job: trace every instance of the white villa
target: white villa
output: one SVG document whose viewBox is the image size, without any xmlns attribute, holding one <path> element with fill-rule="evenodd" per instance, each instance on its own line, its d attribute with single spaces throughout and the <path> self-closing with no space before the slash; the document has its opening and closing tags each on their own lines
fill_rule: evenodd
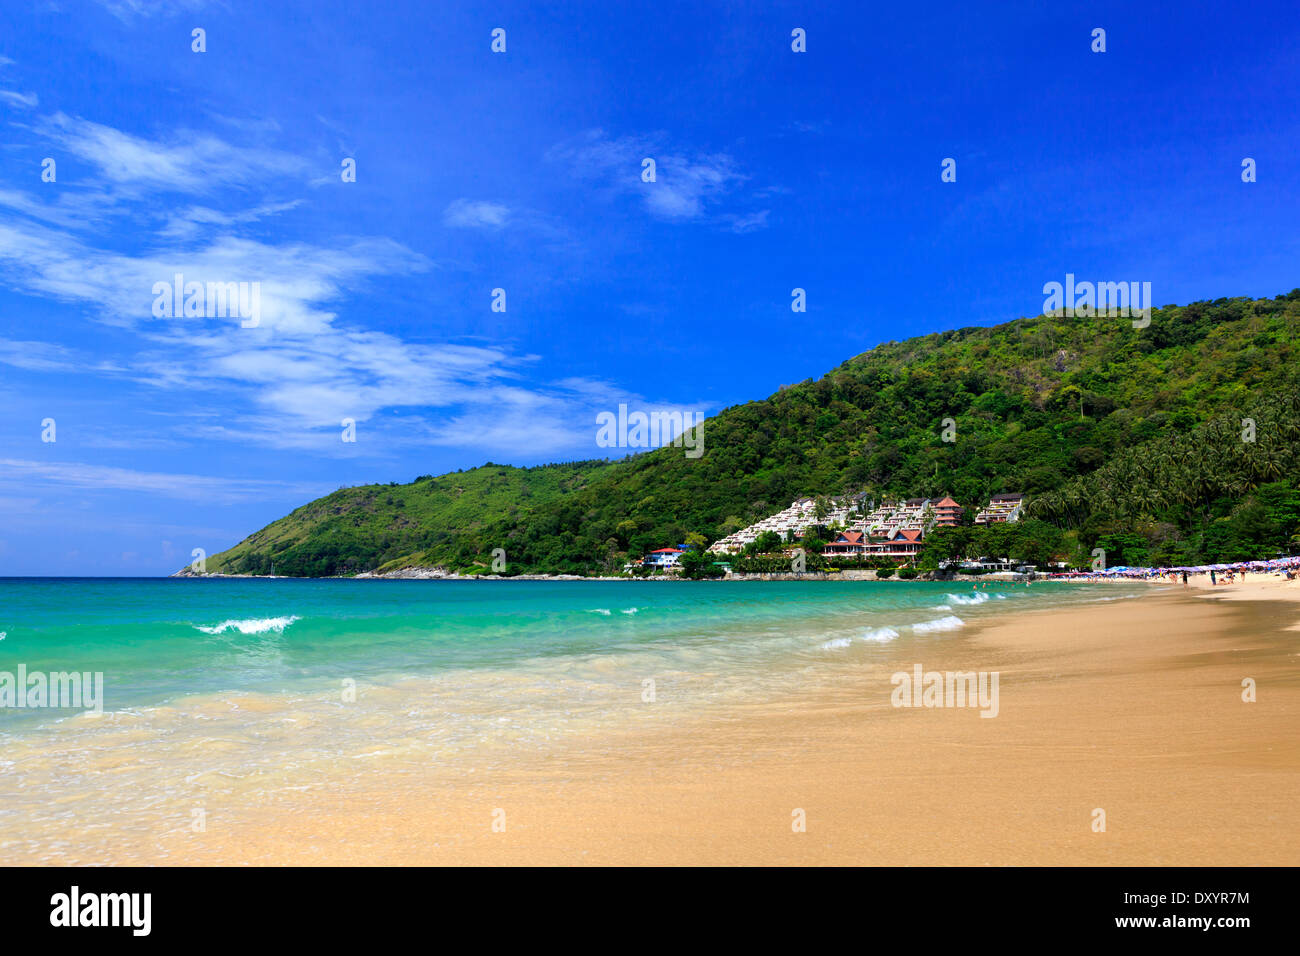
<svg viewBox="0 0 1300 956">
<path fill-rule="evenodd" d="M 1010 493 L 992 496 L 987 506 L 979 511 L 974 520 L 979 525 L 1006 522 L 1015 522 L 1021 517 L 1024 503 L 1024 495 L 1020 493 Z"/>
<path fill-rule="evenodd" d="M 949 497 L 931 499 L 917 498 L 885 503 L 864 515 L 858 508 L 863 496 L 830 500 L 828 513 L 820 521 L 816 517 L 816 498 L 804 498 L 793 502 L 790 507 L 715 542 L 708 550 L 714 553 L 737 553 L 766 531 L 775 531 L 786 541 L 798 538 L 815 525 L 838 526 L 848 531 L 860 531 L 865 539 L 898 539 L 900 531 L 919 532 L 916 536 L 906 536 L 909 544 L 935 526 L 957 525 L 961 507 Z"/>
<path fill-rule="evenodd" d="M 643 558 L 640 564 L 646 566 L 664 570 L 677 566 L 682 555 L 687 552 L 682 548 L 666 547 L 652 551 Z"/>
<path fill-rule="evenodd" d="M 786 509 L 723 538 L 711 545 L 708 550 L 713 553 L 737 553 L 767 531 L 772 531 L 780 535 L 784 541 L 800 537 L 810 528 L 820 525 L 846 525 L 853 506 L 852 499 L 830 500 L 827 514 L 819 520 L 816 515 L 816 499 L 810 497 L 797 500 Z"/>
</svg>

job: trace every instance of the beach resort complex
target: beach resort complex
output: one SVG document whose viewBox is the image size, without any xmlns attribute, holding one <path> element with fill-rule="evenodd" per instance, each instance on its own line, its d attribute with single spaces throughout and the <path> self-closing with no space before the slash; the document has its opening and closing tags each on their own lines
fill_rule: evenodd
<svg viewBox="0 0 1300 956">
<path fill-rule="evenodd" d="M 861 556 L 910 560 L 915 558 L 927 533 L 939 528 L 958 527 L 965 509 L 949 496 L 934 498 L 913 498 L 876 504 L 860 494 L 836 499 L 801 498 L 793 502 L 788 508 L 714 542 L 707 550 L 715 555 L 734 555 L 752 547 L 764 533 L 770 532 L 779 536 L 783 542 L 794 542 L 810 532 L 822 529 L 837 535 L 821 550 L 824 555 L 846 557 Z M 1013 499 L 1019 504 L 1024 495 L 996 495 L 980 513 L 996 507 L 998 502 Z M 1005 512 L 999 520 L 1016 521 L 1021 514 L 1018 506 Z"/>
</svg>

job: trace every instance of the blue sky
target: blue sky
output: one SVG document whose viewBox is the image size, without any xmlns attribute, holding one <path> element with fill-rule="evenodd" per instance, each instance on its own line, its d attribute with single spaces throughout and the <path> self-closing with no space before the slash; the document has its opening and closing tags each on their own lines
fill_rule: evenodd
<svg viewBox="0 0 1300 956">
<path fill-rule="evenodd" d="M 884 340 L 1040 313 L 1045 282 L 1079 278 L 1150 281 L 1157 305 L 1233 295 L 1272 296 L 1298 286 L 1300 210 L 1300 21 L 1293 3 L 1184 3 L 724 4 L 528 4 L 59 0 L 0 11 L 0 574 L 162 575 L 183 566 L 196 546 L 213 554 L 311 498 L 343 485 L 398 480 L 495 461 L 522 464 L 597 456 L 595 415 L 619 406 L 713 412 L 822 372 Z M 178 272 L 198 282 L 259 282 L 261 313 L 256 329 L 231 316 L 155 318 L 153 286 Z M 1241 182 L 1242 158 L 1256 159 L 1258 182 Z M 807 313 L 790 311 L 794 287 L 807 289 Z M 957 182 L 940 182 L 945 157 L 957 160 Z M 643 158 L 656 159 L 657 182 L 641 182 Z M 791 51 L 793 28 L 806 30 L 807 53 Z M 1090 50 L 1095 27 L 1106 29 L 1106 53 Z M 506 53 L 489 49 L 496 27 L 506 29 Z M 192 52 L 192 29 L 206 31 L 206 53 Z M 506 312 L 491 311 L 494 288 L 506 289 Z M 356 442 L 342 441 L 341 419 L 356 421 Z M 55 420 L 56 442 L 41 441 L 43 420 Z M 356 182 L 341 178 L 343 159 L 356 160 Z M 55 159 L 55 182 L 41 180 L 44 159 Z"/>
</svg>

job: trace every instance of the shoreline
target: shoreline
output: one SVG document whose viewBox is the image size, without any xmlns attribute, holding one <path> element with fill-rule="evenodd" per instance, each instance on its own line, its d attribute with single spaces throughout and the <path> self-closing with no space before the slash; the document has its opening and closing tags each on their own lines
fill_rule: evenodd
<svg viewBox="0 0 1300 956">
<path fill-rule="evenodd" d="M 983 720 L 974 709 L 894 709 L 887 678 L 867 668 L 851 684 L 814 688 L 779 705 L 737 706 L 727 716 L 684 720 L 679 727 L 599 736 L 480 772 L 435 767 L 341 796 L 304 795 L 276 807 L 230 808 L 203 833 L 158 833 L 130 862 L 385 865 L 391 864 L 986 865 L 1295 865 L 1300 859 L 1300 622 L 1298 582 L 1251 582 L 1192 592 L 1167 583 L 1136 598 L 1002 615 L 955 637 L 930 642 L 887 666 L 1000 672 L 1001 704 L 997 719 Z M 1258 700 L 1241 700 L 1244 678 L 1256 680 Z M 792 813 L 806 813 L 806 832 L 793 832 Z M 1093 832 L 1097 809 L 1106 812 L 1106 832 Z M 498 811 L 507 828 L 492 831 Z"/>
<path fill-rule="evenodd" d="M 899 578 L 896 574 L 883 578 L 876 577 L 874 570 L 852 569 L 836 572 L 764 572 L 745 574 L 733 574 L 718 578 L 689 579 L 676 575 L 649 575 L 645 576 L 544 574 L 503 575 L 499 574 L 464 575 L 453 573 L 434 573 L 429 569 L 409 569 L 410 571 L 327 576 L 253 575 L 220 573 L 188 574 L 178 572 L 160 579 L 297 580 L 308 581 L 332 581 L 355 580 L 382 581 L 410 580 L 431 581 L 610 581 L 633 582 L 721 583 L 743 581 L 844 581 L 890 583 L 975 583 L 986 581 L 1023 583 L 1027 575 L 1017 572 L 996 572 L 978 575 L 957 574 L 947 578 Z M 1139 583 L 1123 579 L 1059 579 L 1061 583 Z M 1037 580 L 1043 583 L 1055 583 L 1057 579 L 1040 576 Z"/>
</svg>

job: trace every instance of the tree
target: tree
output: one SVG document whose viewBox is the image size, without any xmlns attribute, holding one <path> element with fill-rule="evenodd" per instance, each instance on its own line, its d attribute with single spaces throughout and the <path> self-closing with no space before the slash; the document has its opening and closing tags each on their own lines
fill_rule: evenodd
<svg viewBox="0 0 1300 956">
<path fill-rule="evenodd" d="M 693 551 L 704 551 L 707 547 L 709 543 L 707 538 L 704 535 L 694 532 L 686 534 L 684 543 Z"/>
<path fill-rule="evenodd" d="M 691 550 L 680 556 L 678 563 L 682 576 L 692 579 L 698 579 L 723 576 L 724 571 L 715 565 L 713 556 L 702 550 Z"/>
</svg>

